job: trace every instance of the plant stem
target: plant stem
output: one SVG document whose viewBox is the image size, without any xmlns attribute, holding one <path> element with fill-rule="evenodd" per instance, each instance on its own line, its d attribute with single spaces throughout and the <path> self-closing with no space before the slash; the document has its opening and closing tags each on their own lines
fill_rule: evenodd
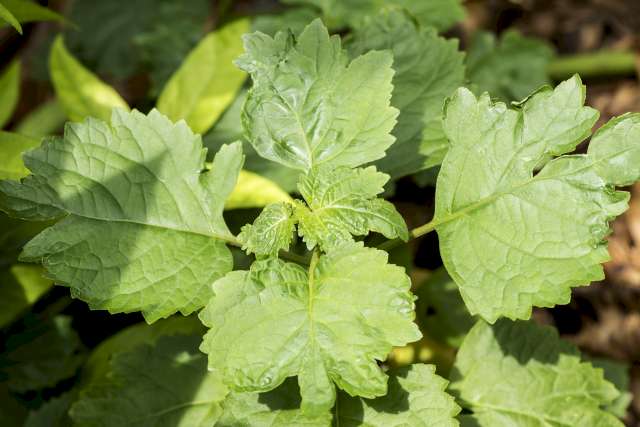
<svg viewBox="0 0 640 427">
<path fill-rule="evenodd" d="M 313 258 L 309 259 L 309 257 L 300 255 L 287 251 L 280 251 L 279 256 L 280 258 L 291 261 L 298 264 L 305 266 L 310 265 L 313 260 Z"/>
<path fill-rule="evenodd" d="M 281 250 L 278 255 L 281 258 L 307 267 L 310 263 L 310 259 L 306 256 L 300 255 L 287 251 Z M 242 248 L 242 243 L 234 236 L 230 236 L 223 239 L 227 244 L 235 247 Z"/>
<path fill-rule="evenodd" d="M 611 50 L 601 50 L 595 52 L 561 56 L 551 61 L 547 69 L 550 78 L 554 80 L 563 80 L 568 78 L 577 73 L 582 77 L 601 77 L 619 75 L 634 75 L 637 71 L 637 56 L 636 52 Z"/>
<path fill-rule="evenodd" d="M 439 225 L 444 222 L 447 222 L 448 218 L 444 221 L 440 221 L 432 220 L 429 222 L 413 229 L 409 233 L 409 241 L 420 237 L 431 232 Z M 402 244 L 407 243 L 399 239 L 392 239 L 394 240 L 389 240 L 377 246 L 377 248 L 383 250 L 388 251 Z"/>
</svg>

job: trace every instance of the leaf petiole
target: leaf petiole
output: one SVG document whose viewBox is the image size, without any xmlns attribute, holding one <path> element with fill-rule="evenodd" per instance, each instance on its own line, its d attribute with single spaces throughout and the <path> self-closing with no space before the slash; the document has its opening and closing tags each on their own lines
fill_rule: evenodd
<svg viewBox="0 0 640 427">
<path fill-rule="evenodd" d="M 413 229 L 409 233 L 409 240 L 406 242 L 399 239 L 394 239 L 388 240 L 377 246 L 376 245 L 377 249 L 388 251 L 408 242 L 423 236 L 435 230 L 437 226 L 444 222 L 448 222 L 449 218 L 445 218 L 445 221 L 432 220 L 429 222 Z"/>
</svg>

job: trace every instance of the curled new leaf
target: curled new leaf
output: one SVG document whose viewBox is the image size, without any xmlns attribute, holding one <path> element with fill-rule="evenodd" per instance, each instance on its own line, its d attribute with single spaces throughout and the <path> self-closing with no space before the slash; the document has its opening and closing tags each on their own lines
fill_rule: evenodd
<svg viewBox="0 0 640 427">
<path fill-rule="evenodd" d="M 304 29 L 297 39 L 290 33 L 280 32 L 273 38 L 259 32 L 244 36 L 245 54 L 237 60 L 238 66 L 251 74 L 253 84 L 241 114 L 247 138 L 260 155 L 289 167 L 306 171 L 317 165 L 324 164 L 358 166 L 381 158 L 395 139 L 390 133 L 396 122 L 398 111 L 390 105 L 393 71 L 391 54 L 387 52 L 370 52 L 355 59 L 350 63 L 338 36 L 330 37 L 320 20 L 316 20 Z"/>
<path fill-rule="evenodd" d="M 307 203 L 308 207 L 296 202 L 295 215 L 299 223 L 299 232 L 310 250 L 318 244 L 324 251 L 346 242 L 354 241 L 352 235 L 366 235 L 371 231 L 379 232 L 389 239 L 398 238 L 408 240 L 408 230 L 402 217 L 391 203 L 376 197 L 383 189 L 390 176 L 376 171 L 375 167 L 352 169 L 345 167 L 332 167 L 328 165 L 315 168 L 302 178 L 298 187 L 300 192 Z"/>
<path fill-rule="evenodd" d="M 249 224 L 244 226 L 238 238 L 243 244 L 243 249 L 258 255 L 269 255 L 276 256 L 280 250 L 287 250 L 292 240 L 295 224 L 293 213 L 292 205 L 288 203 L 277 203 L 266 206 L 253 224 Z"/>
<path fill-rule="evenodd" d="M 27 219 L 65 218 L 37 236 L 24 247 L 23 260 L 42 261 L 50 278 L 71 288 L 72 295 L 89 303 L 93 308 L 119 312 L 142 311 L 147 321 L 151 322 L 179 311 L 187 314 L 202 307 L 210 297 L 210 284 L 232 269 L 232 257 L 225 243 L 233 239 L 222 217 L 225 200 L 234 187 L 242 162 L 241 144 L 224 145 L 214 159 L 212 171 L 203 173 L 205 156 L 200 137 L 193 134 L 183 122 L 174 125 L 155 110 L 146 116 L 136 111 L 129 113 L 114 109 L 111 125 L 95 119 L 67 125 L 64 138 L 52 138 L 24 156 L 25 164 L 32 174 L 20 182 L 0 180 L 0 206 L 15 216 Z"/>
<path fill-rule="evenodd" d="M 586 155 L 561 155 L 571 151 L 588 136 L 598 116 L 597 111 L 583 106 L 585 93 L 579 77 L 575 77 L 555 87 L 542 89 L 512 111 L 501 103 L 492 103 L 488 95 L 477 98 L 466 89 L 461 89 L 446 103 L 444 128 L 452 145 L 438 177 L 434 223 L 438 232 L 442 257 L 448 271 L 459 287 L 465 303 L 471 312 L 493 323 L 500 315 L 512 318 L 529 318 L 533 306 L 550 306 L 567 303 L 570 297 L 570 288 L 603 278 L 602 263 L 609 259 L 605 239 L 609 229 L 608 222 L 627 209 L 627 192 L 614 191 L 614 186 L 628 184 L 640 178 L 640 120 L 636 114 L 616 118 L 596 133 Z M 549 162 L 534 175 L 535 168 L 549 156 L 561 156 Z"/>
<path fill-rule="evenodd" d="M 238 391 L 266 391 L 274 389 L 290 376 L 298 376 L 304 411 L 316 414 L 328 410 L 335 402 L 335 385 L 351 394 L 371 398 L 387 394 L 387 379 L 375 361 L 385 359 L 391 348 L 420 339 L 420 333 L 414 323 L 413 298 L 410 292 L 410 281 L 401 267 L 388 264 L 386 252 L 364 247 L 360 244 L 352 243 L 340 247 L 312 262 L 308 272 L 300 266 L 274 259 L 253 262 L 250 271 L 234 271 L 213 284 L 214 296 L 199 317 L 210 328 L 200 349 L 209 355 L 209 368 L 220 371 L 226 383 Z"/>
</svg>

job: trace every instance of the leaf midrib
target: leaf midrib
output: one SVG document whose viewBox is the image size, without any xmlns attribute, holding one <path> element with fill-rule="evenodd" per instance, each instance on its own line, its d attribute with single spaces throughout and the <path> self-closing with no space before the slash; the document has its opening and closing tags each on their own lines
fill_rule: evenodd
<svg viewBox="0 0 640 427">
<path fill-rule="evenodd" d="M 190 230 L 177 227 L 171 227 L 166 225 L 136 221 L 128 219 L 106 219 L 89 215 L 79 215 L 75 213 L 69 213 L 69 216 L 75 216 L 75 217 L 110 223 L 119 223 L 132 224 L 165 230 L 168 230 L 182 233 L 217 239 L 238 247 L 243 246 L 233 235 L 224 235 L 214 232 L 206 233 L 194 230 Z M 58 208 L 63 210 L 65 208 Z"/>
<path fill-rule="evenodd" d="M 586 165 L 566 173 L 542 177 L 541 179 L 539 174 L 526 180 L 507 190 L 495 193 L 479 200 L 457 211 L 451 213 L 439 219 L 435 218 L 432 225 L 435 228 L 455 220 L 472 212 L 480 209 L 500 198 L 509 194 L 513 195 L 516 191 L 533 183 L 548 180 L 553 180 L 577 174 L 593 167 L 599 163 L 620 155 L 626 152 L 637 149 L 633 147 L 626 147 L 626 148 L 615 152 L 596 160 L 593 160 Z M 581 156 L 587 158 L 589 154 L 586 155 L 570 156 L 562 156 L 555 158 L 568 158 Z"/>
</svg>

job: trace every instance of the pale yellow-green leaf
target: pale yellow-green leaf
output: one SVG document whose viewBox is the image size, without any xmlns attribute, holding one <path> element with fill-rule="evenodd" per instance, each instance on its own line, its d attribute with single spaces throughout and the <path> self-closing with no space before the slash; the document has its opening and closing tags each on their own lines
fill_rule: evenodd
<svg viewBox="0 0 640 427">
<path fill-rule="evenodd" d="M 225 209 L 233 209 L 262 207 L 272 203 L 292 201 L 292 198 L 274 182 L 252 172 L 242 170 L 239 175 L 237 184 L 225 204 Z"/>
<path fill-rule="evenodd" d="M 42 21 L 56 21 L 64 23 L 66 21 L 64 17 L 50 9 L 39 5 L 37 1 L 27 0 L 2 0 L 2 6 L 10 11 L 11 13 L 18 22 L 23 23 Z"/>
<path fill-rule="evenodd" d="M 20 62 L 16 60 L 11 63 L 3 72 L 0 76 L 0 128 L 4 127 L 11 117 L 18 102 L 20 90 L 20 78 L 21 66 Z"/>
<path fill-rule="evenodd" d="M 241 35 L 249 31 L 250 25 L 248 19 L 242 19 L 226 25 L 220 29 L 207 35 L 192 51 L 178 70 L 171 78 L 161 93 L 157 105 L 158 110 L 165 114 L 173 121 L 184 119 L 195 133 L 204 133 L 217 121 L 220 116 L 231 103 L 246 78 L 246 74 L 232 63 L 243 51 Z"/>
<path fill-rule="evenodd" d="M 20 134 L 34 138 L 40 138 L 45 136 L 54 134 L 57 130 L 61 129 L 66 119 L 66 114 L 60 102 L 55 98 L 40 105 L 24 117 L 17 125 L 14 130 Z"/>
<path fill-rule="evenodd" d="M 59 35 L 53 43 L 49 60 L 51 78 L 57 96 L 68 116 L 73 121 L 80 121 L 89 116 L 108 121 L 114 108 L 129 110 L 127 103 L 116 91 L 83 66 L 65 47 L 63 39 Z"/>
<path fill-rule="evenodd" d="M 22 160 L 22 153 L 39 145 L 39 140 L 14 133 L 0 131 L 0 157 L 2 160 L 0 163 L 0 179 L 8 179 L 17 180 L 28 175 L 28 171 L 25 167 Z"/>
<path fill-rule="evenodd" d="M 20 34 L 24 33 L 23 32 L 20 22 L 16 18 L 7 7 L 0 3 L 0 18 L 9 24 Z"/>
<path fill-rule="evenodd" d="M 44 278 L 41 266 L 22 264 L 17 264 L 5 271 L 0 272 L 0 327 L 7 325 L 15 319 L 26 309 L 35 302 L 52 287 L 52 281 Z"/>
</svg>

